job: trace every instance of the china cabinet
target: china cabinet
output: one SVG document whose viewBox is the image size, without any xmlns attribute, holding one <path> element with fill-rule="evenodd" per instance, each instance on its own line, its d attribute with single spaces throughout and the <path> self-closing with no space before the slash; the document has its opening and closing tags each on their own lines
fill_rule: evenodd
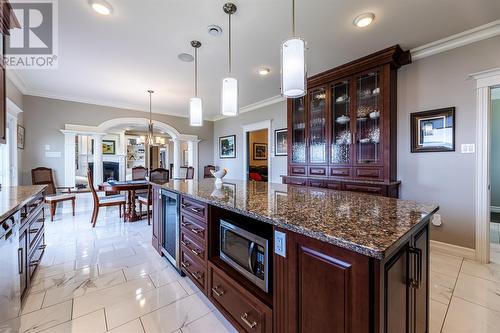
<svg viewBox="0 0 500 333">
<path fill-rule="evenodd" d="M 284 177 L 284 183 L 354 191 L 394 197 L 398 196 L 399 183 L 396 179 L 396 128 L 397 72 L 398 68 L 411 62 L 410 54 L 396 45 L 312 77 L 308 78 L 308 94 L 300 99 L 288 99 L 288 138 L 289 148 L 288 175 Z"/>
</svg>

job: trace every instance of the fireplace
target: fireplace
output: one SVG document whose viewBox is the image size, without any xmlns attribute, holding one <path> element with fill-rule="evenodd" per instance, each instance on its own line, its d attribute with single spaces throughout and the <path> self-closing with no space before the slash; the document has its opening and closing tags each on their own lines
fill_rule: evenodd
<svg viewBox="0 0 500 333">
<path fill-rule="evenodd" d="M 104 161 L 103 164 L 103 181 L 107 181 L 109 179 L 120 180 L 120 178 L 119 173 L 120 175 L 119 168 L 120 164 L 116 162 L 110 162 Z M 89 167 L 92 171 L 94 170 L 93 166 L 94 162 L 89 162 Z"/>
</svg>

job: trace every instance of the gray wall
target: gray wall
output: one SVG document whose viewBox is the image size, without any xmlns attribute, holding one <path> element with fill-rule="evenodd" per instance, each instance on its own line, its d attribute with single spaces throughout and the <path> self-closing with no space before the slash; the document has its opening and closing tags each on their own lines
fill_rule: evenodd
<svg viewBox="0 0 500 333">
<path fill-rule="evenodd" d="M 246 175 L 245 168 L 246 163 L 243 160 L 243 149 L 247 149 L 243 145 L 243 126 L 257 122 L 267 120 L 271 120 L 271 126 L 272 140 L 269 144 L 271 148 L 272 153 L 270 154 L 271 168 L 268 179 L 272 182 L 281 183 L 281 175 L 286 175 L 287 171 L 287 156 L 274 156 L 274 130 L 287 127 L 286 120 L 286 102 L 280 102 L 254 111 L 243 113 L 236 117 L 222 119 L 214 123 L 214 157 L 215 165 L 222 168 L 227 168 L 229 172 L 226 177 L 229 179 L 244 179 Z M 219 137 L 236 134 L 236 159 L 219 159 L 219 149 L 218 145 Z"/>
<path fill-rule="evenodd" d="M 136 111 L 102 106 L 31 96 L 24 96 L 24 119 L 26 130 L 26 147 L 23 152 L 24 158 L 22 179 L 22 183 L 31 184 L 30 170 L 35 167 L 42 166 L 54 168 L 57 182 L 62 185 L 64 178 L 64 136 L 60 131 L 67 124 L 72 124 L 94 126 L 98 125 L 107 120 L 124 117 L 148 117 L 147 113 Z M 199 175 L 203 176 L 203 165 L 213 164 L 213 122 L 205 121 L 202 128 L 194 128 L 189 126 L 189 120 L 185 118 L 153 113 L 153 119 L 166 123 L 176 128 L 180 133 L 198 135 L 201 140 L 199 147 Z M 45 145 L 50 145 L 50 151 L 63 153 L 61 158 L 45 158 Z"/>
<path fill-rule="evenodd" d="M 491 140 L 491 163 L 490 167 L 491 173 L 491 206 L 496 207 L 500 207 L 500 99 L 492 99 Z M 496 90 L 500 91 L 500 88 L 496 88 Z"/>
<path fill-rule="evenodd" d="M 468 79 L 468 75 L 484 70 L 500 67 L 500 37 L 495 37 L 417 61 L 400 69 L 398 79 L 398 175 L 402 182 L 402 198 L 437 204 L 441 207 L 440 213 L 443 219 L 443 227 L 432 227 L 431 238 L 440 241 L 470 248 L 475 248 L 475 187 L 475 154 L 460 154 L 460 145 L 464 143 L 475 143 L 476 98 L 475 81 Z M 435 153 L 410 153 L 410 113 L 440 108 L 450 106 L 456 106 L 456 151 Z"/>
<path fill-rule="evenodd" d="M 8 77 L 6 80 L 6 94 L 8 98 L 22 110 L 23 110 L 23 96 L 17 87 L 13 84 Z M 22 150 L 18 149 L 17 159 L 18 161 L 18 179 L 19 183 L 22 183 L 22 175 L 23 155 Z M 18 116 L 17 120 L 18 124 L 24 126 L 24 116 L 22 111 Z"/>
</svg>

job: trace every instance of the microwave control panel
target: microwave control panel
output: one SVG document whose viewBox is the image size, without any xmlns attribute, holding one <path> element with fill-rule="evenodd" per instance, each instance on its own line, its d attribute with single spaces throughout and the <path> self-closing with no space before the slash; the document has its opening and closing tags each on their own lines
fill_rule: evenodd
<svg viewBox="0 0 500 333">
<path fill-rule="evenodd" d="M 262 246 L 258 245 L 257 249 L 256 258 L 256 271 L 255 273 L 258 278 L 263 279 L 265 278 L 265 254 L 264 249 Z"/>
</svg>

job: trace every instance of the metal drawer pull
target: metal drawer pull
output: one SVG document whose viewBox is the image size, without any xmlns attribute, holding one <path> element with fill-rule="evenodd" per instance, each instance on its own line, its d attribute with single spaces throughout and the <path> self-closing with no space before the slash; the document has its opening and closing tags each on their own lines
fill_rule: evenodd
<svg viewBox="0 0 500 333">
<path fill-rule="evenodd" d="M 196 234 L 199 234 L 203 232 L 203 231 L 202 229 L 198 229 L 194 228 L 190 230 L 192 231 L 192 232 Z"/>
<path fill-rule="evenodd" d="M 181 240 L 181 244 L 187 247 L 189 243 L 190 242 L 186 242 Z"/>
<path fill-rule="evenodd" d="M 201 213 L 199 212 L 203 211 L 203 208 L 199 208 L 193 207 L 194 208 L 190 208 L 190 210 L 196 213 Z"/>
<path fill-rule="evenodd" d="M 38 233 L 39 229 L 32 229 L 28 232 L 32 234 Z"/>
<path fill-rule="evenodd" d="M 181 262 L 182 267 L 186 268 L 186 269 L 191 266 L 191 264 L 187 262 Z"/>
<path fill-rule="evenodd" d="M 24 218 L 26 218 L 28 214 L 26 212 L 22 212 L 24 213 L 21 213 L 21 217 Z"/>
<path fill-rule="evenodd" d="M 202 253 L 201 252 L 200 250 L 193 249 L 189 249 L 197 256 L 198 256 Z"/>
<path fill-rule="evenodd" d="M 219 287 L 217 286 L 212 288 L 212 292 L 218 297 L 219 297 L 223 296 L 225 292 L 222 290 L 219 291 Z"/>
<path fill-rule="evenodd" d="M 19 248 L 18 251 L 18 258 L 19 274 L 23 274 L 24 268 L 23 269 L 24 264 L 24 260 L 23 258 L 24 252 L 23 248 Z"/>
<path fill-rule="evenodd" d="M 188 205 L 186 204 L 181 204 L 181 207 L 184 208 L 188 207 Z"/>
<path fill-rule="evenodd" d="M 47 245 L 40 245 L 39 248 L 39 250 L 44 250 L 45 249 Z"/>
<path fill-rule="evenodd" d="M 37 266 L 40 262 L 40 260 L 34 260 L 36 261 L 31 261 L 30 264 L 31 268 L 33 266 Z"/>
<path fill-rule="evenodd" d="M 202 274 L 199 272 L 194 272 L 196 273 L 191 273 L 192 276 L 197 280 L 203 279 L 202 278 Z"/>
<path fill-rule="evenodd" d="M 45 219 L 42 217 L 38 219 L 37 218 L 37 222 L 44 222 Z"/>
<path fill-rule="evenodd" d="M 181 226 L 186 227 L 190 225 L 191 224 L 187 223 L 181 222 Z"/>
<path fill-rule="evenodd" d="M 253 329 L 256 325 L 257 327 L 257 322 L 254 321 L 252 324 L 247 318 L 248 318 L 248 313 L 243 313 L 245 314 L 242 314 L 240 318 L 241 318 L 241 319 L 248 327 Z"/>
</svg>

